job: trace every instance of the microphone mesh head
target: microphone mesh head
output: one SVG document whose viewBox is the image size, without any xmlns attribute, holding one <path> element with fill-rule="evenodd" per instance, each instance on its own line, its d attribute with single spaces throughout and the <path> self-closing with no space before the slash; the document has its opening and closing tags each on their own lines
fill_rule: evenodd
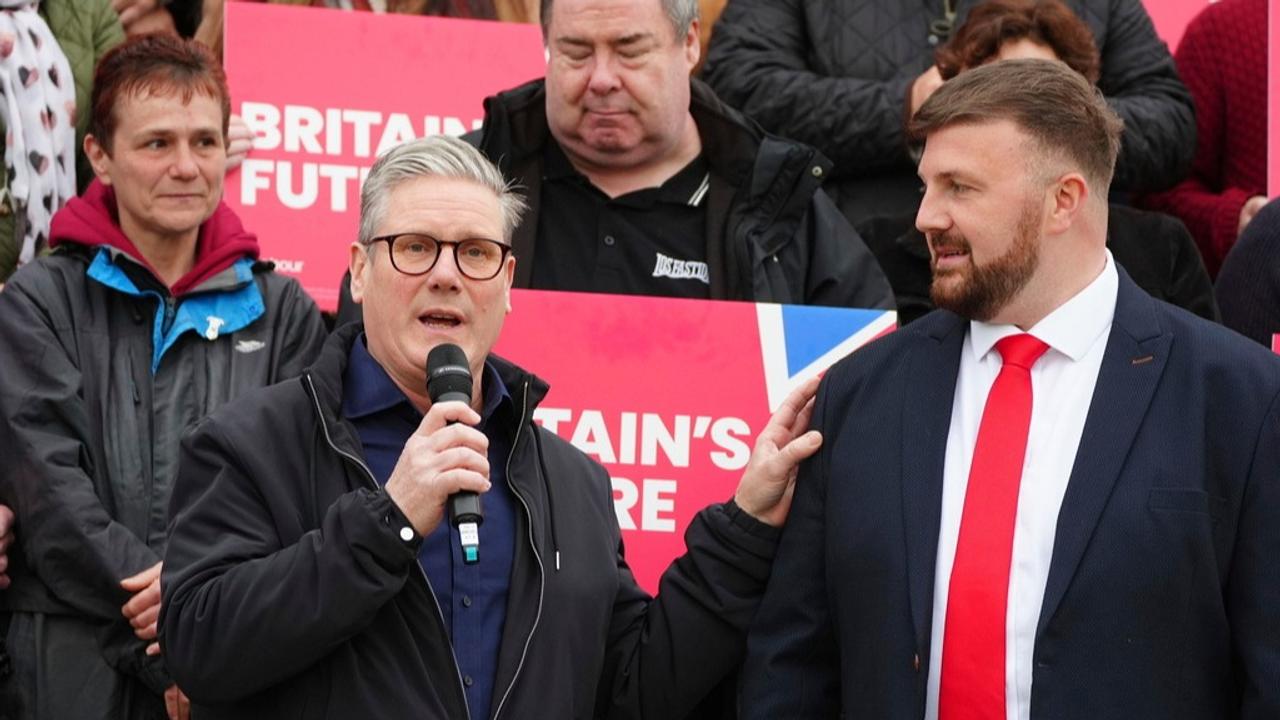
<svg viewBox="0 0 1280 720">
<path fill-rule="evenodd" d="M 461 348 L 453 344 L 443 344 L 435 347 L 429 353 L 427 363 L 427 390 L 432 402 L 460 400 L 464 402 L 470 402 L 472 390 L 472 379 L 466 355 Z"/>
</svg>

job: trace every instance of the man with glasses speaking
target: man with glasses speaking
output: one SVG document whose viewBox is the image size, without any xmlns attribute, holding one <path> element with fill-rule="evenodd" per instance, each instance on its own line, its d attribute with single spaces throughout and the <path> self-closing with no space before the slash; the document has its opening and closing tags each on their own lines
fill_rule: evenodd
<svg viewBox="0 0 1280 720">
<path fill-rule="evenodd" d="M 365 323 L 344 325 L 331 337 L 318 361 L 298 380 L 277 385 L 213 415 L 187 439 L 171 508 L 172 531 L 164 566 L 160 640 L 173 674 L 204 718 L 351 717 L 480 718 L 685 717 L 742 658 L 746 632 L 769 574 L 779 527 L 787 514 L 797 463 L 818 449 L 818 434 L 805 432 L 815 382 L 794 393 L 765 427 L 733 500 L 703 510 L 685 536 L 689 550 L 665 572 L 656 599 L 639 588 L 624 559 L 606 470 L 530 419 L 547 386 L 540 379 L 490 354 L 507 312 L 516 262 L 508 243 L 524 204 L 481 153 L 455 138 L 433 137 L 401 145 L 376 162 L 363 188 L 359 240 L 351 246 L 352 297 L 363 305 Z M 451 495 L 478 493 L 484 518 L 477 528 L 447 521 Z M 437 368 L 434 358 L 450 344 L 456 359 Z M 462 377 L 462 383 L 440 394 L 437 383 Z"/>
</svg>

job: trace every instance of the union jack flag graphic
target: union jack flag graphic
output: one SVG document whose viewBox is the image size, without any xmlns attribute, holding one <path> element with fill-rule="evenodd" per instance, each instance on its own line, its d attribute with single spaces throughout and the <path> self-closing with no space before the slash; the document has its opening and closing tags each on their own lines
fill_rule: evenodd
<svg viewBox="0 0 1280 720">
<path fill-rule="evenodd" d="M 896 313 L 887 311 L 524 290 L 515 290 L 496 352 L 545 378 L 552 388 L 534 413 L 534 419 L 602 464 L 610 473 L 619 525 L 626 543 L 628 563 L 641 584 L 652 591 L 671 559 L 684 551 L 683 533 L 693 515 L 706 506 L 732 497 L 757 436 L 789 390 L 896 326 Z"/>
<path fill-rule="evenodd" d="M 814 376 L 820 374 L 836 362 L 865 344 L 890 332 L 897 327 L 897 313 L 890 311 L 756 303 L 756 307 L 765 382 L 770 411 L 774 410 L 792 389 Z"/>
</svg>

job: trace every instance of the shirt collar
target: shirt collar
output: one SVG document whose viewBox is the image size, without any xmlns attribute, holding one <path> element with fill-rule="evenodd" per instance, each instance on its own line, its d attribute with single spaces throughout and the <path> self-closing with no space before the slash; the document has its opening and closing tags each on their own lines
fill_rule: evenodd
<svg viewBox="0 0 1280 720">
<path fill-rule="evenodd" d="M 1106 250 L 1104 269 L 1090 284 L 1045 317 L 1027 332 L 1047 344 L 1050 348 L 1075 361 L 1080 361 L 1111 326 L 1114 316 L 1118 291 L 1118 276 L 1111 253 Z M 992 324 L 971 320 L 967 343 L 974 359 L 981 360 L 1004 337 L 1021 333 L 1022 329 L 1010 324 Z"/>
<path fill-rule="evenodd" d="M 544 150 L 543 167 L 543 173 L 544 179 L 549 180 L 583 177 L 572 165 L 558 143 L 553 140 L 546 143 Z"/>
<path fill-rule="evenodd" d="M 412 408 L 412 404 L 379 363 L 368 353 L 363 332 L 352 344 L 344 384 L 342 409 L 344 417 L 351 419 L 366 417 L 395 407 L 402 404 Z M 496 369 L 486 360 L 482 372 L 483 404 L 481 413 L 482 426 L 505 401 L 511 401 L 509 391 Z"/>
<path fill-rule="evenodd" d="M 510 393 L 497 370 L 487 359 L 483 367 L 483 405 L 481 411 L 481 430 L 486 425 L 502 405 L 513 403 Z"/>
<path fill-rule="evenodd" d="M 614 202 L 648 208 L 655 202 L 694 206 L 700 205 L 708 190 L 710 179 L 709 165 L 701 153 L 658 187 L 639 190 L 611 199 Z M 557 142 L 548 142 L 544 150 L 543 176 L 545 180 L 575 180 L 603 195 L 586 176 L 578 172 Z"/>
</svg>

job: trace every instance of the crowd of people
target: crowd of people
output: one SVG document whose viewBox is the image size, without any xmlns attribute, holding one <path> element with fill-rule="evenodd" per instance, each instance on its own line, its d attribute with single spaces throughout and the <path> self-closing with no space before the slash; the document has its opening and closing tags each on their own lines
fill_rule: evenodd
<svg viewBox="0 0 1280 720">
<path fill-rule="evenodd" d="M 220 59 L 222 4 L 215 0 L 0 0 L 0 120 L 6 132 L 0 228 L 0 720 L 326 717 L 861 718 L 1264 718 L 1280 710 L 1280 360 L 1268 349 L 1280 329 L 1280 204 L 1266 201 L 1266 0 L 1222 0 L 1204 9 L 1171 55 L 1139 0 L 344 0 L 265 0 L 350 10 L 540 23 L 547 54 L 546 77 L 488 97 L 482 128 L 462 138 L 426 137 L 390 149 L 369 170 L 337 314 L 324 316 L 298 283 L 261 260 L 259 239 L 222 200 L 223 179 L 252 148 L 252 132 L 235 116 Z M 549 387 L 532 372 L 494 355 L 513 287 L 897 310 L 901 327 L 790 394 L 760 433 L 732 498 L 701 510 L 652 597 L 627 566 L 607 471 L 532 418 Z M 427 356 L 446 343 L 465 353 L 469 400 L 429 393 Z M 483 562 L 475 562 L 449 506 L 459 492 L 483 496 Z"/>
</svg>

